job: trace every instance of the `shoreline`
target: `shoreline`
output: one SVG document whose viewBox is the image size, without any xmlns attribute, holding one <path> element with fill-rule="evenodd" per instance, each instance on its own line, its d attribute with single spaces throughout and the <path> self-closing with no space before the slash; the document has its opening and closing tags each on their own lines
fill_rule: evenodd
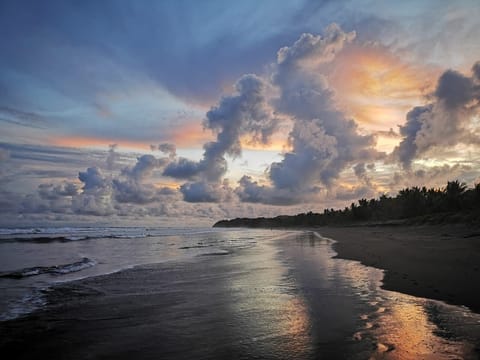
<svg viewBox="0 0 480 360">
<path fill-rule="evenodd" d="M 473 312 L 480 313 L 480 231 L 464 225 L 420 226 L 383 226 L 331 227 L 314 228 L 321 235 L 331 238 L 336 241 L 333 245 L 337 258 L 359 261 L 364 265 L 384 270 L 382 289 L 394 291 L 414 296 L 443 301 L 449 304 L 468 307 Z"/>
</svg>

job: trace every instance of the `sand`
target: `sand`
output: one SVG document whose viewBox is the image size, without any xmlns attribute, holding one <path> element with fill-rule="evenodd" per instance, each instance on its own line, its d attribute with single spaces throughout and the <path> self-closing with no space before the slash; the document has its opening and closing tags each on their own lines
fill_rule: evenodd
<svg viewBox="0 0 480 360">
<path fill-rule="evenodd" d="M 451 304 L 467 306 L 473 311 L 480 313 L 480 229 L 461 225 L 443 225 L 441 226 L 368 226 L 330 228 L 326 227 L 318 229 L 319 233 L 338 241 L 334 246 L 339 258 L 357 260 L 366 265 L 386 270 L 382 288 L 411 295 L 444 301 Z"/>
</svg>

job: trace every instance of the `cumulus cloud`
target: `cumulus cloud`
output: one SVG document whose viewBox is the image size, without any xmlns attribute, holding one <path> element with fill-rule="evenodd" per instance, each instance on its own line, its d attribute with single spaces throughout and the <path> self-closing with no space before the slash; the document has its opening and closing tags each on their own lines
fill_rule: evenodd
<svg viewBox="0 0 480 360">
<path fill-rule="evenodd" d="M 72 198 L 72 211 L 75 213 L 95 215 L 110 215 L 115 213 L 114 205 L 112 201 L 112 190 L 111 181 L 104 176 L 99 168 L 95 167 L 87 168 L 85 172 L 80 172 L 78 178 L 84 184 L 82 188 L 84 191 Z"/>
<path fill-rule="evenodd" d="M 337 109 L 334 97 L 334 91 L 330 88 L 327 80 L 318 66 L 334 60 L 336 55 L 346 44 L 354 39 L 355 32 L 347 33 L 334 24 L 326 28 L 324 36 L 304 34 L 290 47 L 280 48 L 272 77 L 273 84 L 278 88 L 280 95 L 275 102 L 276 108 L 293 119 L 294 124 L 289 136 L 291 150 L 284 153 L 282 161 L 271 164 L 268 172 L 273 188 L 259 185 L 247 178 L 243 179 L 237 192 L 241 199 L 250 201 L 255 200 L 266 203 L 292 203 L 303 201 L 306 197 L 317 194 L 324 187 L 331 187 L 333 182 L 347 166 L 381 158 L 383 155 L 374 150 L 375 138 L 371 135 L 361 135 L 355 122 Z"/>
<path fill-rule="evenodd" d="M 261 185 L 250 176 L 244 175 L 238 182 L 239 186 L 235 189 L 235 193 L 242 202 L 251 203 L 257 203 L 273 205 L 290 205 L 306 200 L 306 196 L 301 196 L 306 194 L 293 193 L 287 189 L 277 189 L 271 186 Z M 311 189 L 315 192 L 320 189 Z"/>
<path fill-rule="evenodd" d="M 467 183 L 472 184 L 478 180 L 478 174 L 476 168 L 469 165 L 457 163 L 458 164 L 450 165 L 446 164 L 439 166 L 434 166 L 427 168 L 403 171 L 404 172 L 395 172 L 392 181 L 389 185 L 392 192 L 396 192 L 403 188 L 413 186 L 441 187 L 445 186 L 445 184 L 453 179 L 462 179 Z"/>
<path fill-rule="evenodd" d="M 147 204 L 158 200 L 165 192 L 150 183 L 146 183 L 145 180 L 151 177 L 154 170 L 158 168 L 162 168 L 169 162 L 169 158 L 157 158 L 152 155 L 147 154 L 137 158 L 137 161 L 134 166 L 125 168 L 121 171 L 122 178 L 116 178 L 112 180 L 112 186 L 115 200 L 121 203 Z"/>
<path fill-rule="evenodd" d="M 104 188 L 106 185 L 106 180 L 99 168 L 95 167 L 90 167 L 83 172 L 79 172 L 78 179 L 84 184 L 82 190 L 87 191 Z"/>
<path fill-rule="evenodd" d="M 357 185 L 359 186 L 354 186 L 350 188 L 343 186 L 339 186 L 335 189 L 334 194 L 335 198 L 339 200 L 351 201 L 352 200 L 357 200 L 361 198 L 372 198 L 378 195 L 371 186 L 365 185 Z"/>
<path fill-rule="evenodd" d="M 63 182 L 65 183 L 55 185 L 53 184 L 40 184 L 38 188 L 38 192 L 41 198 L 51 200 L 57 199 L 61 197 L 68 196 L 74 196 L 78 193 L 78 189 L 76 184 L 68 182 Z"/>
<path fill-rule="evenodd" d="M 460 143 L 479 143 L 478 136 L 469 129 L 472 116 L 478 113 L 480 101 L 480 82 L 478 78 L 479 67 L 478 62 L 473 66 L 471 78 L 449 69 L 441 75 L 438 81 L 437 86 L 433 94 L 433 102 L 424 106 L 417 106 L 408 112 L 405 125 L 400 126 L 401 142 L 394 150 L 393 157 L 400 162 L 405 169 L 411 168 L 411 162 L 431 149 L 440 146 L 453 146 Z"/>
<path fill-rule="evenodd" d="M 231 188 L 229 186 L 227 180 L 221 183 L 204 181 L 197 181 L 199 182 L 186 183 L 180 187 L 180 191 L 183 195 L 185 201 L 190 202 L 196 203 L 201 202 L 223 202 L 231 200 L 232 192 Z"/>
<path fill-rule="evenodd" d="M 137 158 L 137 162 L 133 167 L 129 168 L 128 167 L 123 169 L 122 174 L 136 181 L 140 181 L 147 177 L 152 173 L 154 169 L 164 166 L 169 160 L 161 158 L 159 159 L 155 158 L 153 155 L 147 154 L 141 156 Z"/>
<path fill-rule="evenodd" d="M 202 168 L 201 163 L 187 159 L 187 158 L 180 157 L 175 161 L 168 164 L 163 171 L 163 175 L 179 179 L 190 179 L 194 177 L 199 174 Z"/>
<path fill-rule="evenodd" d="M 253 142 L 266 143 L 278 128 L 278 113 L 288 117 L 294 123 L 289 135 L 291 150 L 284 153 L 282 161 L 271 164 L 267 172 L 271 185 L 260 185 L 249 177 L 242 178 L 235 192 L 242 201 L 275 204 L 290 204 L 303 201 L 307 197 L 317 193 L 324 187 L 330 187 L 333 181 L 348 166 L 375 160 L 383 156 L 374 149 L 375 137 L 371 135 L 361 135 L 356 123 L 337 109 L 335 102 L 335 95 L 319 66 L 334 60 L 338 52 L 355 38 L 355 32 L 345 32 L 335 23 L 326 28 L 324 35 L 303 34 L 292 46 L 283 47 L 278 51 L 276 63 L 271 66 L 269 76 L 262 78 L 256 75 L 244 75 L 236 82 L 234 95 L 224 97 L 205 114 L 204 127 L 217 133 L 216 140 L 205 144 L 203 157 L 198 163 L 181 157 L 166 166 L 162 175 L 191 180 L 180 188 L 186 201 L 219 201 L 221 182 L 227 171 L 226 155 L 236 157 L 241 155 L 241 139 L 249 136 Z M 274 92 L 279 95 L 272 99 Z"/>
<path fill-rule="evenodd" d="M 184 158 L 180 158 L 166 166 L 163 175 L 176 178 L 197 179 L 197 181 L 183 185 L 181 189 L 186 201 L 218 201 L 218 189 L 222 188 L 221 181 L 227 170 L 227 164 L 226 155 L 236 157 L 241 155 L 241 137 L 248 136 L 252 142 L 267 143 L 277 127 L 278 121 L 268 103 L 266 95 L 267 85 L 263 79 L 255 75 L 249 74 L 241 77 L 235 85 L 235 91 L 233 95 L 223 97 L 218 104 L 209 110 L 204 121 L 204 127 L 216 133 L 216 140 L 205 144 L 203 157 L 198 163 Z"/>
</svg>

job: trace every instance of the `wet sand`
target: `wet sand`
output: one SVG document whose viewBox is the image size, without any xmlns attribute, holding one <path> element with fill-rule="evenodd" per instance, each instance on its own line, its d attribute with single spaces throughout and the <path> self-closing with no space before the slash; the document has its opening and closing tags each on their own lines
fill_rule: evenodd
<svg viewBox="0 0 480 360">
<path fill-rule="evenodd" d="M 357 260 L 366 265 L 386 270 L 382 288 L 416 296 L 445 301 L 452 304 L 468 306 L 472 311 L 480 313 L 480 228 L 473 228 L 460 225 L 444 225 L 442 226 L 396 226 L 319 228 L 318 232 L 327 237 L 333 238 L 338 241 L 334 246 L 339 258 Z"/>
</svg>

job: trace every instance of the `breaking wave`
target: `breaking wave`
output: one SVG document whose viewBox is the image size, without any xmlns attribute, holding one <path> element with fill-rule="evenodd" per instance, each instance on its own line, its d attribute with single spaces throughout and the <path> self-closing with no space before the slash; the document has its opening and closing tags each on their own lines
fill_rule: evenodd
<svg viewBox="0 0 480 360">
<path fill-rule="evenodd" d="M 31 267 L 18 270 L 14 271 L 0 272 L 0 278 L 22 279 L 22 278 L 44 274 L 63 275 L 68 274 L 73 272 L 77 272 L 96 265 L 95 261 L 88 258 L 84 258 L 74 263 L 60 265 L 48 266 L 43 266 Z"/>
</svg>

